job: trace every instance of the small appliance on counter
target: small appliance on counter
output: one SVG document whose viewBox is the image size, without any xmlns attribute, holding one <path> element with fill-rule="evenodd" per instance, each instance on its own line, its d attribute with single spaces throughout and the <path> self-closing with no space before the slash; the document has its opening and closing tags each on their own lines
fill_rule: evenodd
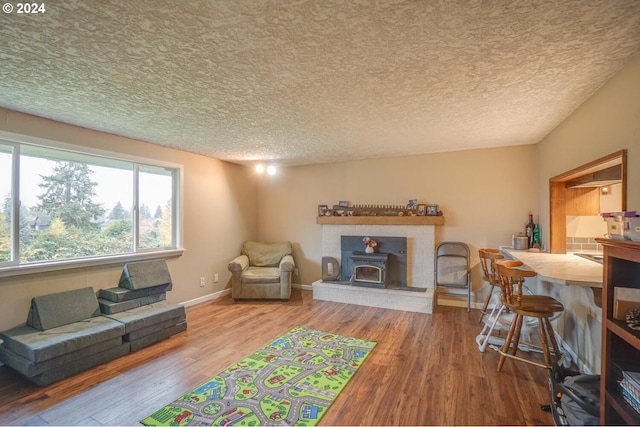
<svg viewBox="0 0 640 427">
<path fill-rule="evenodd" d="M 529 248 L 529 238 L 525 235 L 521 233 L 518 235 L 512 235 L 512 245 L 515 250 L 528 250 Z"/>
</svg>

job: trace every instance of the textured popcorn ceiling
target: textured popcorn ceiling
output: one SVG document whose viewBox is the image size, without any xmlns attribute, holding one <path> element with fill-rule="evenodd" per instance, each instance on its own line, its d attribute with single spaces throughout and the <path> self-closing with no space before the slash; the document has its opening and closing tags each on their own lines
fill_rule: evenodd
<svg viewBox="0 0 640 427">
<path fill-rule="evenodd" d="M 575 0 L 488 1 L 320 0 L 284 1 L 231 0 L 185 1 L 133 0 L 127 1 L 45 0 L 46 13 L 36 15 L 0 14 L 0 103 L 2 107 L 240 163 L 264 160 L 291 165 L 384 157 L 538 142 L 640 51 L 640 0 Z"/>
</svg>

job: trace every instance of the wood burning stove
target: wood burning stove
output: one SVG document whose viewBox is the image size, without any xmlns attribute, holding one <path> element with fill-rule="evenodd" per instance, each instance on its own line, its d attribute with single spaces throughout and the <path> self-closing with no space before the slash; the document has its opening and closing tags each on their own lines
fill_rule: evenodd
<svg viewBox="0 0 640 427">
<path fill-rule="evenodd" d="M 387 274 L 389 254 L 385 253 L 378 253 L 370 254 L 363 252 L 354 252 L 351 258 L 353 265 L 353 274 L 352 285 L 358 286 L 382 288 L 386 288 L 388 283 L 387 278 Z"/>
<path fill-rule="evenodd" d="M 380 288 L 407 289 L 407 238 L 401 237 L 369 236 L 378 243 L 375 253 L 364 253 L 363 236 L 343 236 L 341 238 L 341 267 L 340 282 L 357 286 L 362 286 Z"/>
</svg>

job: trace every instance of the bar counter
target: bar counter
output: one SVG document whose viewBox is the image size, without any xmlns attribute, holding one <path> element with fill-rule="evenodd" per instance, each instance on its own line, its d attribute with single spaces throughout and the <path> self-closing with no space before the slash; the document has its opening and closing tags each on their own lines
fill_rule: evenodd
<svg viewBox="0 0 640 427">
<path fill-rule="evenodd" d="M 602 288 L 603 274 L 603 265 L 599 263 L 586 259 L 572 253 L 564 254 L 554 254 L 539 252 L 532 252 L 521 250 L 516 250 L 511 247 L 501 247 L 500 250 L 508 258 L 522 261 L 528 267 L 538 273 L 540 279 L 552 283 L 566 285 L 585 286 L 593 288 Z"/>
<path fill-rule="evenodd" d="M 602 296 L 603 264 L 572 254 L 553 254 L 514 250 L 511 246 L 499 248 L 506 258 L 520 260 L 529 268 L 538 273 L 537 286 L 530 286 L 533 293 L 549 295 L 559 300 L 566 309 L 553 323 L 564 353 L 575 363 L 581 371 L 589 374 L 600 372 L 600 360 L 602 323 Z"/>
</svg>

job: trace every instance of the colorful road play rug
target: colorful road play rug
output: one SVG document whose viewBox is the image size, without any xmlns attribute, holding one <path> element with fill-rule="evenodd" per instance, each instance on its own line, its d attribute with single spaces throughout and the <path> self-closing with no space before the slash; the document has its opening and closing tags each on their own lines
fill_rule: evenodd
<svg viewBox="0 0 640 427">
<path fill-rule="evenodd" d="M 145 425 L 202 425 L 227 426 L 287 425 L 315 426 L 376 345 L 375 342 L 299 327 L 295 327 L 285 334 L 168 405 L 141 421 Z"/>
</svg>

